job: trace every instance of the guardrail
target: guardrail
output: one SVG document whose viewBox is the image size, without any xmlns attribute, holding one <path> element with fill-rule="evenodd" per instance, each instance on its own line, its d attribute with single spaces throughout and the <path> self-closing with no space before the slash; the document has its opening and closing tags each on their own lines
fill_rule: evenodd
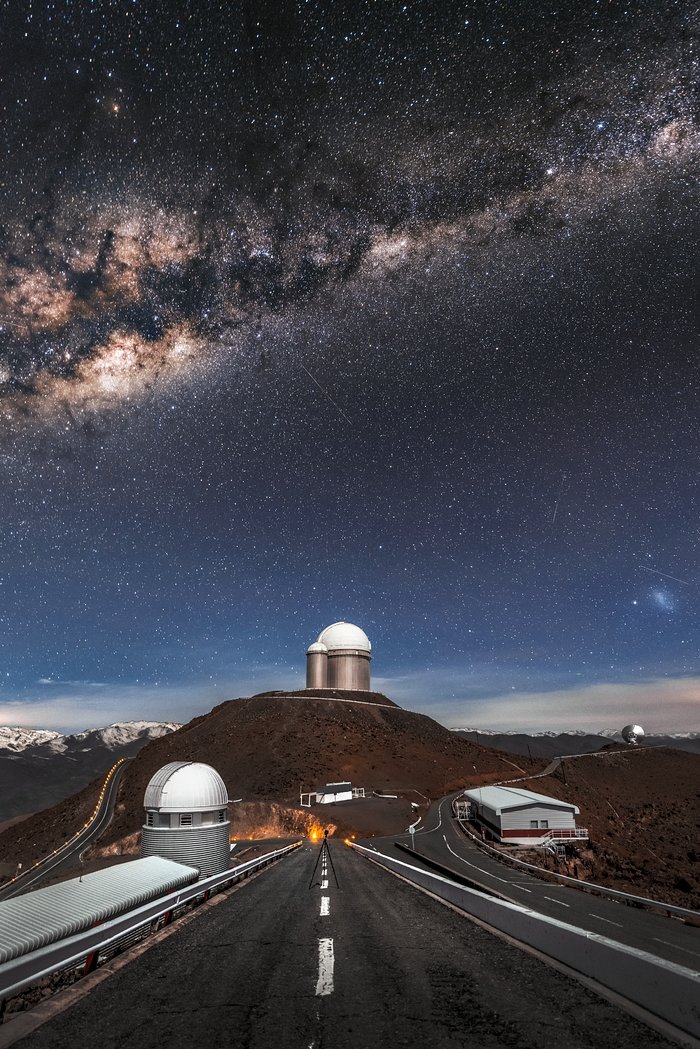
<svg viewBox="0 0 700 1049">
<path fill-rule="evenodd" d="M 685 1033 L 700 1037 L 700 973 L 600 935 L 563 922 L 511 902 L 494 898 L 442 876 L 350 842 L 345 842 L 355 851 L 468 913 L 495 929 L 539 951 L 614 992 Z"/>
<path fill-rule="evenodd" d="M 552 871 L 495 849 L 472 833 L 458 816 L 455 816 L 463 832 L 483 850 L 491 853 L 501 861 L 506 861 L 551 877 L 560 882 L 591 893 L 607 897 L 633 905 L 662 911 L 678 917 L 700 922 L 700 911 L 627 893 L 591 882 L 578 879 Z"/>
<path fill-rule="evenodd" d="M 75 968 L 84 961 L 91 959 L 123 937 L 132 935 L 163 916 L 168 924 L 175 910 L 199 897 L 209 898 L 212 893 L 246 877 L 299 847 L 300 841 L 291 845 L 194 883 L 117 917 L 99 926 L 56 942 L 0 965 L 0 1003 L 34 984 L 43 978 L 59 971 Z"/>
</svg>

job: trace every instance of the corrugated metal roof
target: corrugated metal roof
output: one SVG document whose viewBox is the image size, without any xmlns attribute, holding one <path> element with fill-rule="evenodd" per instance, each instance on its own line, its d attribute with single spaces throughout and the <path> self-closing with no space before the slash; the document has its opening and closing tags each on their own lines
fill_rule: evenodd
<svg viewBox="0 0 700 1049">
<path fill-rule="evenodd" d="M 209 765 L 199 762 L 178 761 L 169 763 L 156 772 L 149 782 L 144 797 L 144 807 L 167 811 L 187 811 L 223 808 L 228 805 L 228 791 L 219 773 Z"/>
<path fill-rule="evenodd" d="M 497 813 L 507 810 L 522 808 L 528 805 L 542 804 L 570 810 L 577 814 L 581 810 L 575 805 L 565 801 L 533 792 L 524 789 L 501 786 L 486 786 L 466 791 L 465 795 L 471 800 L 487 806 Z"/>
<path fill-rule="evenodd" d="M 29 892 L 16 898 L 0 902 L 0 964 L 36 949 L 84 930 L 197 880 L 199 873 L 197 869 L 159 857 L 153 856 L 132 861 Z"/>
</svg>

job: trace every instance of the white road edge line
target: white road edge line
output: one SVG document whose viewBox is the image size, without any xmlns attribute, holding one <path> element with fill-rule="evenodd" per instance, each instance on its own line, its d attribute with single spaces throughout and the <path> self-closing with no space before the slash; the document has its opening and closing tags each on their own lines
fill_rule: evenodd
<svg viewBox="0 0 700 1049">
<path fill-rule="evenodd" d="M 321 897 L 320 908 L 320 916 L 329 916 L 330 901 L 330 897 Z"/>
<path fill-rule="evenodd" d="M 334 963 L 333 938 L 323 938 L 319 940 L 318 956 L 319 962 L 319 969 L 316 990 L 316 996 L 325 996 L 333 993 L 334 985 L 333 977 L 334 975 Z"/>
<path fill-rule="evenodd" d="M 569 908 L 571 906 L 570 905 L 554 898 L 549 897 L 544 895 L 544 899 L 550 900 L 551 902 L 555 902 L 562 906 Z"/>
</svg>

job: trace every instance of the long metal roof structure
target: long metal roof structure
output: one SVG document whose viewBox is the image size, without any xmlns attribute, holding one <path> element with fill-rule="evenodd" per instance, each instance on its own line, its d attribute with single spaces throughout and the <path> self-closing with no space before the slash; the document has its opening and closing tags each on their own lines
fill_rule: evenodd
<svg viewBox="0 0 700 1049">
<path fill-rule="evenodd" d="M 466 791 L 465 795 L 472 801 L 485 805 L 498 814 L 503 811 L 522 808 L 535 804 L 552 806 L 557 808 L 570 810 L 576 814 L 580 812 L 579 808 L 574 804 L 549 796 L 543 795 L 523 789 L 503 786 L 485 786 Z"/>
<path fill-rule="evenodd" d="M 29 892 L 10 900 L 0 901 L 0 964 L 82 931 L 160 896 L 186 886 L 198 879 L 199 870 L 158 856 L 134 860 Z"/>
</svg>

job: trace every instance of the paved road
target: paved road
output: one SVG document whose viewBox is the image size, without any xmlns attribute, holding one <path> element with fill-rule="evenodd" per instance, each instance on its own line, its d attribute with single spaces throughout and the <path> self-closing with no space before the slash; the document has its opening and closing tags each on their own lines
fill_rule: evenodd
<svg viewBox="0 0 700 1049">
<path fill-rule="evenodd" d="M 42 861 L 38 866 L 31 868 L 0 890 L 0 900 L 6 900 L 38 887 L 41 882 L 49 876 L 53 877 L 77 865 L 80 855 L 85 849 L 99 838 L 111 820 L 116 802 L 118 788 L 121 777 L 130 759 L 124 759 L 109 776 L 103 791 L 96 817 L 74 837 L 62 847 Z"/>
<path fill-rule="evenodd" d="M 673 1044 L 566 976 L 474 924 L 336 842 L 330 850 L 339 882 L 336 888 L 331 869 L 318 868 L 314 886 L 308 889 L 319 848 L 304 846 L 134 959 L 66 1010 L 14 1045 L 19 1049 L 72 1049 L 77 1045 L 98 1045 L 103 1049 L 137 1045 L 142 1049 L 357 1049 L 381 1046 L 419 1046 L 423 1049 L 531 1049 L 555 1043 L 575 1049 L 670 1049 Z"/>
<path fill-rule="evenodd" d="M 577 889 L 542 880 L 488 855 L 467 838 L 451 814 L 451 797 L 434 804 L 414 838 L 416 852 L 437 861 L 452 870 L 476 881 L 511 901 L 535 909 L 539 912 L 644 950 L 692 969 L 700 969 L 700 930 L 673 918 L 608 900 Z M 371 839 L 361 843 L 412 863 L 406 855 L 400 856 L 393 843 L 397 840 L 410 846 L 411 835 L 405 834 L 393 838 Z"/>
</svg>

